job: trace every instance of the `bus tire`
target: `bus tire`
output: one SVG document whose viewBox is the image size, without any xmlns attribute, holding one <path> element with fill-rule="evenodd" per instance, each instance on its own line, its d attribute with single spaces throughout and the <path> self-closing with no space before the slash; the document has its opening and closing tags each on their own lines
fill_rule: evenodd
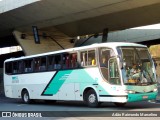
<svg viewBox="0 0 160 120">
<path fill-rule="evenodd" d="M 22 93 L 22 101 L 26 104 L 30 104 L 31 102 L 31 98 L 30 100 L 29 94 L 27 90 L 23 90 Z"/>
<path fill-rule="evenodd" d="M 125 103 L 121 103 L 115 102 L 114 104 L 118 107 L 123 107 L 127 104 Z"/>
<path fill-rule="evenodd" d="M 85 100 L 88 106 L 91 107 L 98 107 L 99 106 L 99 102 L 98 101 L 96 92 L 92 89 L 91 89 L 86 93 L 85 98 L 86 96 Z"/>
</svg>

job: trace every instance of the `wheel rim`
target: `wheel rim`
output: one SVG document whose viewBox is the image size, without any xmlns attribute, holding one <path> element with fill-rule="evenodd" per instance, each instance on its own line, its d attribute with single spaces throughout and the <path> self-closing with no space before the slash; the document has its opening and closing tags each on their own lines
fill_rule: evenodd
<svg viewBox="0 0 160 120">
<path fill-rule="evenodd" d="M 90 103 L 94 103 L 96 100 L 96 96 L 94 94 L 90 94 L 92 95 L 89 95 L 89 99 L 88 99 Z"/>
<path fill-rule="evenodd" d="M 27 102 L 28 102 L 29 98 L 28 94 L 26 93 L 25 92 L 23 99 L 24 97 L 24 101 Z"/>
</svg>

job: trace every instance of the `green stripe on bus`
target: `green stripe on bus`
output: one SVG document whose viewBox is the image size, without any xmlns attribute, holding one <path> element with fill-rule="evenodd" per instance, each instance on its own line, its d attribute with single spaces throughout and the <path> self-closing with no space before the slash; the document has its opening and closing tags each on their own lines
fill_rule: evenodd
<svg viewBox="0 0 160 120">
<path fill-rule="evenodd" d="M 63 84 L 74 83 L 79 83 L 80 85 L 80 91 L 83 91 L 83 88 L 86 88 L 84 87 L 92 84 L 98 84 L 97 81 L 98 81 L 98 77 L 89 76 L 91 75 L 84 69 L 78 69 L 76 70 L 65 70 L 59 71 L 56 73 L 54 75 L 51 79 L 50 81 L 44 90 L 42 94 L 43 95 L 47 96 L 51 96 L 58 93 L 58 92 L 62 86 Z M 69 87 L 68 89 L 70 89 Z"/>
<path fill-rule="evenodd" d="M 70 70 L 66 71 L 59 71 L 51 80 L 51 81 L 43 93 L 43 95 L 53 95 L 57 93 L 65 81 L 68 77 L 72 71 Z"/>
</svg>

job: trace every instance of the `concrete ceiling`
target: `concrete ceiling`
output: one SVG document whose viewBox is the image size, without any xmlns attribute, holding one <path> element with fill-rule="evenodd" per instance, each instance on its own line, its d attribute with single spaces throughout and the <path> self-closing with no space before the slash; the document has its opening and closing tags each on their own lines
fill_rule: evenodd
<svg viewBox="0 0 160 120">
<path fill-rule="evenodd" d="M 49 29 L 53 27 L 70 36 L 74 36 L 102 32 L 103 28 L 108 28 L 112 31 L 115 30 L 119 30 L 139 26 L 151 24 L 160 23 L 160 0 L 41 0 L 41 1 L 31 4 L 0 14 L 0 36 L 3 36 L 9 34 L 14 30 L 19 30 L 23 32 L 31 30 L 33 25 L 37 25 L 39 29 L 43 28 L 47 28 Z"/>
</svg>

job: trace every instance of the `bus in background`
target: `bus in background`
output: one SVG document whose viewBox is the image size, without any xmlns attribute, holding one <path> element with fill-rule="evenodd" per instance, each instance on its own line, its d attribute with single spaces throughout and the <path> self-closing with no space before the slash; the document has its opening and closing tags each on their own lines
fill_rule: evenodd
<svg viewBox="0 0 160 120">
<path fill-rule="evenodd" d="M 24 103 L 29 103 L 33 100 L 39 99 L 37 100 L 55 101 L 59 100 L 74 101 L 82 101 L 86 102 L 89 107 L 97 107 L 100 103 L 105 102 L 112 102 L 119 106 L 124 106 L 127 102 L 131 102 L 147 100 L 155 100 L 158 93 L 157 86 L 156 73 L 154 63 L 150 55 L 146 46 L 134 43 L 112 42 L 109 43 L 103 43 L 69 49 L 41 54 L 17 58 L 13 58 L 9 59 L 4 62 L 4 82 L 5 96 L 12 98 L 21 98 Z"/>
</svg>

